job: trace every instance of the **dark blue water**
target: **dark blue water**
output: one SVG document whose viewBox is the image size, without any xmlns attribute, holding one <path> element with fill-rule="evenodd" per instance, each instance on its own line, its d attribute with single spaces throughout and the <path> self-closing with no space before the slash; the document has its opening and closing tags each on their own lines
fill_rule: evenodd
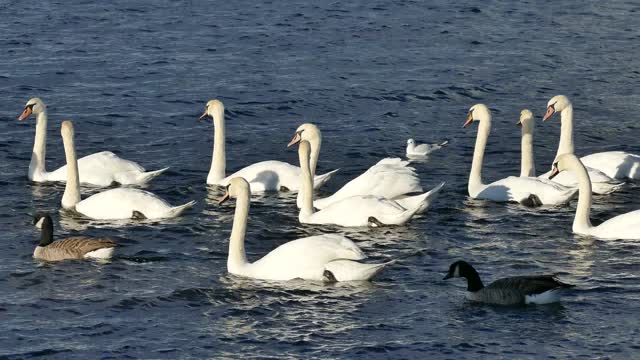
<svg viewBox="0 0 640 360">
<path fill-rule="evenodd" d="M 570 232 L 576 202 L 562 208 L 536 210 L 467 199 L 466 186 L 476 128 L 461 129 L 469 106 L 482 101 L 494 110 L 494 127 L 485 158 L 485 181 L 519 173 L 519 111 L 527 106 L 540 118 L 550 97 L 562 93 L 574 100 L 578 154 L 617 149 L 639 153 L 640 63 L 639 3 L 631 1 L 507 2 L 445 1 L 277 2 L 195 1 L 85 1 L 5 2 L 0 5 L 0 34 L 0 162 L 2 250 L 0 254 L 0 358 L 237 358 L 242 357 L 321 358 L 627 358 L 639 352 L 640 279 L 637 243 L 580 238 Z M 282 193 L 253 198 L 246 243 L 251 260 L 283 243 L 304 236 L 333 231 L 344 233 L 359 243 L 373 261 L 404 258 L 371 283 L 326 285 L 300 282 L 274 283 L 236 278 L 225 271 L 233 207 L 214 203 L 221 191 L 205 187 L 212 146 L 212 123 L 195 121 L 210 98 L 222 99 L 227 108 L 227 169 L 231 171 L 265 158 L 297 162 L 296 151 L 284 148 L 301 122 L 317 123 L 325 136 L 318 170 L 342 169 L 324 190 L 327 194 L 386 155 L 401 156 L 408 137 L 424 141 L 450 140 L 450 147 L 415 165 L 426 188 L 447 180 L 447 187 L 427 214 L 404 227 L 348 230 L 298 225 L 293 195 Z M 109 149 L 150 169 L 172 166 L 147 188 L 174 203 L 196 198 L 200 203 L 181 218 L 161 223 L 111 227 L 58 212 L 64 186 L 31 184 L 26 177 L 33 139 L 35 119 L 16 122 L 28 98 L 40 96 L 49 108 L 48 169 L 53 170 L 65 162 L 58 130 L 62 119 L 74 120 L 79 154 Z M 576 287 L 558 305 L 520 308 L 500 308 L 467 304 L 462 280 L 440 281 L 450 263 L 461 258 L 473 263 L 487 281 L 501 276 L 556 272 Z M 115 237 L 122 245 L 112 263 L 71 262 L 44 264 L 30 258 L 39 234 L 26 214 L 38 210 L 51 211 L 58 236 L 83 235 Z M 593 218 L 596 222 L 639 207 L 639 184 L 631 184 L 618 194 L 595 198 Z M 560 135 L 558 118 L 538 126 L 535 141 L 538 170 L 549 169 Z"/>
</svg>

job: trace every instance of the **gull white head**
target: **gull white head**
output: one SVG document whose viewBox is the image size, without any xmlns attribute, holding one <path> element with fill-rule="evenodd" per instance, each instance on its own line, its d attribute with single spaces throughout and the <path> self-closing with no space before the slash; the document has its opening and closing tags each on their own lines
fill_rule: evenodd
<svg viewBox="0 0 640 360">
<path fill-rule="evenodd" d="M 558 95 L 553 97 L 548 101 L 547 105 L 547 109 L 542 121 L 545 121 L 551 117 L 554 113 L 558 112 L 562 112 L 567 107 L 571 106 L 571 102 L 566 96 L 562 95 Z"/>
<path fill-rule="evenodd" d="M 407 141 L 407 145 L 415 145 L 415 140 L 413 139 L 408 139 Z"/>
<path fill-rule="evenodd" d="M 46 106 L 43 101 L 39 98 L 35 97 L 28 100 L 25 106 L 24 110 L 17 120 L 22 121 L 32 114 L 37 115 L 46 110 Z"/>
</svg>

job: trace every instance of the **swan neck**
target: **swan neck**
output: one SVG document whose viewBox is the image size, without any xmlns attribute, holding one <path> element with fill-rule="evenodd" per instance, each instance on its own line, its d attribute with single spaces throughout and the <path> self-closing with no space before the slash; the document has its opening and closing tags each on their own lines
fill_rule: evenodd
<svg viewBox="0 0 640 360">
<path fill-rule="evenodd" d="M 491 129 L 491 114 L 484 114 L 479 123 L 475 145 L 472 165 L 469 180 L 468 188 L 470 195 L 473 191 L 471 190 L 476 188 L 482 185 L 482 168 L 485 149 Z"/>
<path fill-rule="evenodd" d="M 299 221 L 305 219 L 313 214 L 313 176 L 316 175 L 312 173 L 309 161 L 309 153 L 301 151 L 299 153 L 299 157 L 301 169 L 301 186 L 300 193 L 302 197 L 301 200 L 301 205 L 299 217 Z"/>
<path fill-rule="evenodd" d="M 573 171 L 578 180 L 578 185 L 579 193 L 577 206 L 573 226 L 573 231 L 576 232 L 583 233 L 592 227 L 590 220 L 590 211 L 592 203 L 592 185 L 587 171 L 584 165 L 576 158 L 574 158 L 571 167 L 571 171 Z"/>
<path fill-rule="evenodd" d="M 230 239 L 228 260 L 227 265 L 229 272 L 234 273 L 233 269 L 237 269 L 247 264 L 245 249 L 244 245 L 250 204 L 250 192 L 248 188 L 246 189 L 242 189 L 240 194 L 237 197 L 233 223 Z"/>
<path fill-rule="evenodd" d="M 312 178 L 315 177 L 318 160 L 321 147 L 321 137 L 319 136 L 317 137 L 309 140 L 311 150 L 310 157 L 310 171 L 312 175 Z"/>
<path fill-rule="evenodd" d="M 225 137 L 225 132 L 224 110 L 218 110 L 213 118 L 214 128 L 214 139 L 212 161 L 210 170 L 207 181 L 209 183 L 214 183 L 223 179 L 224 179 L 226 171 Z"/>
<path fill-rule="evenodd" d="M 35 173 L 46 173 L 45 163 L 46 151 L 46 141 L 48 117 L 46 109 L 37 115 L 36 120 L 36 127 L 33 150 L 29 168 L 29 178 L 32 179 Z"/>
<path fill-rule="evenodd" d="M 569 105 L 561 111 L 561 131 L 560 140 L 556 157 L 562 154 L 569 153 L 574 154 L 573 124 L 573 109 L 572 105 Z"/>
<path fill-rule="evenodd" d="M 520 177 L 535 177 L 535 162 L 533 150 L 533 128 L 525 124 L 522 128 L 521 151 L 521 168 Z"/>
<path fill-rule="evenodd" d="M 67 176 L 65 188 L 62 200 L 62 207 L 66 209 L 73 208 L 81 199 L 79 185 L 79 173 L 77 160 L 77 156 L 75 150 L 74 138 L 73 135 L 63 135 L 63 141 L 67 167 Z"/>
</svg>

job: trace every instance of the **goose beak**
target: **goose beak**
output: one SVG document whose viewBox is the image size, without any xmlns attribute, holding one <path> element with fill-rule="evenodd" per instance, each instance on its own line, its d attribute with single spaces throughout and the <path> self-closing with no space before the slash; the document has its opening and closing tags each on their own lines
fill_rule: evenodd
<svg viewBox="0 0 640 360">
<path fill-rule="evenodd" d="M 559 174 L 559 171 L 557 167 L 553 167 L 552 171 L 548 178 L 550 180 L 552 179 Z"/>
<path fill-rule="evenodd" d="M 296 144 L 300 142 L 302 140 L 301 137 L 301 132 L 296 132 L 296 133 L 293 138 L 288 144 L 287 147 L 291 147 L 291 146 Z"/>
<path fill-rule="evenodd" d="M 463 125 L 463 128 L 467 128 L 473 121 L 473 117 L 472 112 L 469 112 L 465 122 Z"/>
<path fill-rule="evenodd" d="M 218 205 L 220 205 L 227 201 L 230 197 L 228 190 L 227 192 L 225 192 L 224 196 L 218 201 Z"/>
<path fill-rule="evenodd" d="M 25 107 L 24 111 L 22 113 L 19 117 L 18 120 L 21 121 L 25 119 L 32 114 L 32 108 L 30 107 Z"/>
<path fill-rule="evenodd" d="M 550 105 L 547 109 L 547 110 L 543 118 L 543 122 L 547 120 L 549 118 L 555 113 L 555 109 L 553 105 Z"/>
<path fill-rule="evenodd" d="M 448 274 L 442 279 L 445 280 L 449 279 L 453 277 L 451 274 Z"/>
<path fill-rule="evenodd" d="M 206 109 L 205 112 L 199 117 L 198 121 L 204 120 L 208 115 Z"/>
</svg>

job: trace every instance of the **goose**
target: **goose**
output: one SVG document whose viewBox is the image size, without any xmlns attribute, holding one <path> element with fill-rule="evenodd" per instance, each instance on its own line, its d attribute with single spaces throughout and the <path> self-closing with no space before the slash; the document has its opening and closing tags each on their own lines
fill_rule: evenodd
<svg viewBox="0 0 640 360">
<path fill-rule="evenodd" d="M 132 188 L 117 188 L 104 191 L 93 195 L 83 200 L 81 198 L 79 184 L 78 166 L 75 151 L 73 124 L 69 121 L 63 121 L 61 130 L 68 169 L 66 187 L 61 201 L 63 209 L 71 209 L 89 218 L 106 220 L 129 219 L 153 219 L 170 218 L 178 216 L 187 209 L 192 207 L 196 202 L 192 201 L 182 205 L 173 207 L 164 200 L 150 192 Z"/>
<path fill-rule="evenodd" d="M 608 151 L 588 155 L 581 158 L 582 163 L 588 168 L 597 169 L 611 178 L 618 179 L 640 179 L 640 155 L 630 153 L 621 151 Z M 574 153 L 573 128 L 573 106 L 569 99 L 563 95 L 557 95 L 549 100 L 547 106 L 547 110 L 542 120 L 545 121 L 552 117 L 555 113 L 560 112 L 561 122 L 561 132 L 558 150 L 556 157 L 562 154 L 569 153 Z"/>
<path fill-rule="evenodd" d="M 448 145 L 448 141 L 444 141 L 440 143 L 432 144 L 416 144 L 415 139 L 407 139 L 406 155 L 408 158 L 413 157 L 423 157 L 428 155 L 434 151 L 438 150 Z"/>
<path fill-rule="evenodd" d="M 521 177 L 536 177 L 533 150 L 533 134 L 535 121 L 532 112 L 527 109 L 522 110 L 520 119 L 517 125 L 522 126 L 521 163 Z M 611 178 L 599 171 L 594 169 L 588 169 L 592 184 L 593 192 L 597 194 L 608 194 L 619 190 L 625 183 Z M 569 172 L 564 172 L 555 177 L 553 181 L 569 188 L 577 188 L 578 184 L 575 177 Z M 543 174 L 538 177 L 539 180 L 548 182 L 548 174 Z"/>
<path fill-rule="evenodd" d="M 53 241 L 53 223 L 49 214 L 34 216 L 34 224 L 41 229 L 41 239 L 39 244 L 35 249 L 33 255 L 34 258 L 47 261 L 58 261 L 74 259 L 85 259 L 89 258 L 96 259 L 108 259 L 112 257 L 115 248 L 117 244 L 114 240 L 107 238 L 73 237 Z"/>
<path fill-rule="evenodd" d="M 571 189 L 547 180 L 545 181 L 536 178 L 511 176 L 488 184 L 483 184 L 481 174 L 486 144 L 491 130 L 491 122 L 492 118 L 490 110 L 483 104 L 476 104 L 470 108 L 467 119 L 463 126 L 465 128 L 475 121 L 479 123 L 473 158 L 468 185 L 468 192 L 470 197 L 476 199 L 483 199 L 501 202 L 519 202 L 524 204 L 547 205 L 564 204 L 576 195 L 577 189 Z"/>
<path fill-rule="evenodd" d="M 77 161 L 80 174 L 80 183 L 103 187 L 116 183 L 124 185 L 141 185 L 146 183 L 166 171 L 169 167 L 158 170 L 146 172 L 144 168 L 135 162 L 121 158 L 109 151 L 104 151 L 82 157 Z M 46 104 L 39 98 L 32 98 L 27 102 L 23 112 L 17 120 L 21 121 L 27 118 L 32 114 L 36 116 L 36 129 L 33 150 L 28 173 L 29 180 L 36 182 L 65 182 L 67 177 L 67 165 L 63 166 L 52 172 L 47 172 L 45 166 L 47 125 L 48 119 Z"/>
<path fill-rule="evenodd" d="M 384 158 L 365 172 L 346 184 L 332 195 L 325 198 L 315 200 L 312 205 L 318 209 L 323 209 L 333 203 L 352 196 L 361 195 L 372 195 L 395 200 L 406 209 L 414 207 L 417 203 L 421 203 L 423 199 L 406 194 L 423 191 L 414 168 L 408 166 L 410 162 L 395 158 Z M 314 124 L 304 123 L 297 128 L 293 138 L 287 146 L 290 147 L 305 139 L 312 145 L 320 135 L 319 130 Z M 302 196 L 299 191 L 297 198 L 297 208 L 302 208 Z M 311 170 L 314 171 L 313 150 L 312 146 L 312 153 Z M 424 211 L 426 207 L 418 210 L 419 214 Z"/>
<path fill-rule="evenodd" d="M 444 184 L 429 192 L 420 195 L 421 201 L 408 209 L 403 207 L 395 201 L 372 195 L 356 195 L 339 200 L 316 212 L 313 208 L 313 193 L 312 182 L 313 174 L 310 168 L 309 160 L 310 154 L 310 143 L 304 140 L 299 142 L 299 158 L 302 171 L 302 187 L 301 191 L 303 204 L 299 213 L 299 222 L 307 224 L 330 224 L 349 227 L 395 225 L 401 225 L 409 221 L 419 209 L 426 208 L 435 197 Z"/>
<path fill-rule="evenodd" d="M 550 178 L 554 178 L 559 172 L 566 171 L 572 171 L 578 179 L 579 185 L 579 191 L 578 202 L 572 230 L 576 234 L 592 236 L 603 239 L 629 239 L 636 240 L 640 239 L 640 209 L 613 217 L 597 226 L 593 226 L 590 221 L 590 213 L 592 200 L 591 189 L 591 183 L 585 166 L 573 153 L 567 153 L 559 156 L 554 163 L 551 172 Z"/>
<path fill-rule="evenodd" d="M 220 205 L 232 197 L 236 198 L 236 205 L 230 239 L 227 266 L 228 272 L 235 275 L 262 280 L 288 280 L 297 279 L 321 281 L 350 281 L 369 280 L 386 266 L 393 262 L 370 264 L 357 262 L 367 258 L 359 247 L 346 237 L 335 234 L 326 234 L 307 237 L 294 240 L 279 246 L 258 260 L 251 262 L 247 260 L 245 249 L 245 239 L 251 192 L 249 183 L 243 178 L 237 177 L 230 180 L 226 188 L 226 192 L 219 202 Z"/>
<path fill-rule="evenodd" d="M 226 186 L 233 177 L 243 177 L 250 182 L 252 193 L 259 193 L 267 191 L 278 191 L 283 190 L 298 191 L 300 187 L 300 168 L 285 162 L 273 160 L 259 162 L 248 166 L 228 176 L 225 176 L 226 161 L 225 154 L 225 129 L 224 106 L 221 101 L 215 99 L 207 102 L 205 112 L 200 116 L 199 121 L 211 115 L 214 125 L 214 143 L 211 167 L 207 179 L 207 185 L 213 185 Z M 328 182 L 339 169 L 317 176 L 314 180 L 314 187 L 318 188 Z M 317 137 L 317 141 L 313 142 L 312 159 L 312 165 L 315 169 L 321 145 L 321 138 Z"/>
<path fill-rule="evenodd" d="M 553 275 L 541 275 L 508 277 L 497 280 L 485 287 L 482 282 L 478 273 L 470 264 L 464 261 L 457 261 L 450 265 L 449 271 L 443 280 L 455 277 L 463 277 L 467 279 L 467 298 L 472 301 L 477 302 L 500 305 L 546 304 L 560 301 L 560 290 L 574 287 L 574 285 L 564 283 L 560 281 Z"/>
</svg>

